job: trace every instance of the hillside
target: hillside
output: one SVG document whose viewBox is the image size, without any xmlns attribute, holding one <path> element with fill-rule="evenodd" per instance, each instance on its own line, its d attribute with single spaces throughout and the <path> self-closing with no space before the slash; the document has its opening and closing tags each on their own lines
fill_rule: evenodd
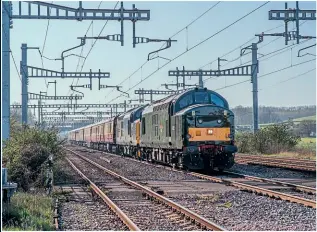
<svg viewBox="0 0 317 232">
<path fill-rule="evenodd" d="M 259 124 L 277 123 L 286 121 L 290 119 L 298 121 L 303 120 L 316 120 L 316 106 L 310 106 L 288 107 L 281 107 L 259 106 Z M 231 109 L 235 114 L 235 125 L 251 125 L 253 122 L 252 107 L 237 106 Z"/>
</svg>

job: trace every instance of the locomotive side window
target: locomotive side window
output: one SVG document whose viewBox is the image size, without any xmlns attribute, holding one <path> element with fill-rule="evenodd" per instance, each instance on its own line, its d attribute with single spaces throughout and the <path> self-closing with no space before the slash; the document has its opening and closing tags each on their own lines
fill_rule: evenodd
<svg viewBox="0 0 317 232">
<path fill-rule="evenodd" d="M 166 133 L 166 137 L 167 137 L 171 136 L 169 134 L 169 120 L 166 120 L 165 127 Z"/>
<path fill-rule="evenodd" d="M 129 119 L 128 122 L 128 135 L 131 135 L 131 124 Z"/>
<path fill-rule="evenodd" d="M 142 134 L 145 134 L 146 130 L 145 132 L 145 118 L 142 118 Z"/>
<path fill-rule="evenodd" d="M 152 115 L 152 123 L 153 125 L 157 125 L 158 123 L 158 114 L 154 115 Z"/>
<path fill-rule="evenodd" d="M 155 125 L 155 115 L 152 115 L 152 125 Z"/>
</svg>

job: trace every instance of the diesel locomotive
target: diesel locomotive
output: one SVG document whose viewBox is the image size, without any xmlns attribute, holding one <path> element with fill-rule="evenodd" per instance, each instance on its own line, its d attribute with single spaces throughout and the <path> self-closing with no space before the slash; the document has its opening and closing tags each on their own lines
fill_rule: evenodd
<svg viewBox="0 0 317 232">
<path fill-rule="evenodd" d="M 228 101 L 216 92 L 203 88 L 192 88 L 146 105 L 134 109 L 110 119 L 88 126 L 70 131 L 68 135 L 70 143 L 81 145 L 104 151 L 116 153 L 125 156 L 131 156 L 140 159 L 162 163 L 190 170 L 203 170 L 210 171 L 216 169 L 220 171 L 232 167 L 234 163 L 234 155 L 237 151 L 237 147 L 234 143 L 234 114 L 229 108 Z"/>
</svg>

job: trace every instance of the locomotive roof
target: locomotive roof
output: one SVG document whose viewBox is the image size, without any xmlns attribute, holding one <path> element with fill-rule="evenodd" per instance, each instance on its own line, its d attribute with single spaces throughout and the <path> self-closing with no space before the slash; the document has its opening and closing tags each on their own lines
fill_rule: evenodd
<svg viewBox="0 0 317 232">
<path fill-rule="evenodd" d="M 123 113 L 120 115 L 119 116 L 120 119 L 125 118 L 129 118 L 131 114 L 135 113 L 137 111 L 142 108 L 146 107 L 148 104 L 147 104 L 145 105 L 144 105 L 131 109 L 128 111 L 124 113 Z"/>
<path fill-rule="evenodd" d="M 162 105 L 169 102 L 174 101 L 175 101 L 185 94 L 189 92 L 194 91 L 196 89 L 206 89 L 204 88 L 200 88 L 194 87 L 196 88 L 190 88 L 185 90 L 169 96 L 167 97 L 154 102 L 144 109 L 143 114 L 149 113 L 153 112 L 154 107 L 157 106 Z M 208 91 L 212 91 L 212 92 L 214 91 L 210 90 Z"/>
</svg>

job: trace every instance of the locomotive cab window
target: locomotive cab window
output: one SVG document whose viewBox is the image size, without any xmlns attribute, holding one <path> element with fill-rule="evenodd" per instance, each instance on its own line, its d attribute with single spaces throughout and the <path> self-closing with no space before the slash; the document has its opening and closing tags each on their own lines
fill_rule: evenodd
<svg viewBox="0 0 317 232">
<path fill-rule="evenodd" d="M 212 103 L 218 106 L 225 107 L 228 107 L 226 106 L 225 106 L 225 102 L 218 96 L 215 94 L 211 93 L 210 95 L 211 101 Z"/>
<path fill-rule="evenodd" d="M 207 104 L 209 103 L 209 99 L 208 94 L 207 92 L 195 92 L 195 103 L 198 104 Z"/>
<path fill-rule="evenodd" d="M 192 92 L 189 93 L 183 96 L 177 101 L 176 106 L 176 112 L 179 111 L 184 108 L 190 106 L 188 105 L 192 105 L 194 101 L 193 102 L 193 97 Z"/>
</svg>

